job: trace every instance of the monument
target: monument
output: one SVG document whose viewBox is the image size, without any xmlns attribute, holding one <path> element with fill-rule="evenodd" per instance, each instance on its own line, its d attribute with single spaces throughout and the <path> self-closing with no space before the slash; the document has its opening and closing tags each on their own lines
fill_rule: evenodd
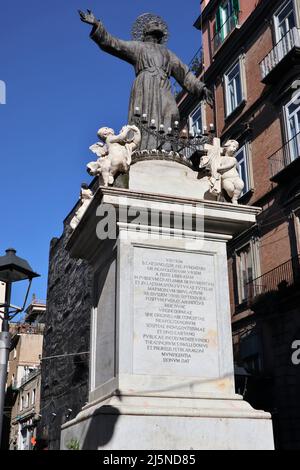
<svg viewBox="0 0 300 470">
<path fill-rule="evenodd" d="M 100 158 L 88 164 L 88 172 L 99 177 L 99 186 L 80 213 L 67 247 L 72 257 L 87 260 L 94 269 L 94 300 L 91 314 L 90 379 L 89 401 L 75 418 L 62 426 L 61 448 L 68 448 L 68 443 L 76 441 L 81 449 L 166 449 L 273 449 L 272 421 L 269 414 L 252 408 L 243 398 L 235 393 L 226 248 L 229 240 L 255 223 L 259 208 L 239 205 L 237 201 L 243 187 L 236 168 L 235 152 L 239 146 L 236 141 L 228 141 L 222 148 L 220 140 L 213 136 L 186 136 L 178 127 L 179 116 L 175 100 L 170 93 L 168 78 L 172 73 L 187 90 L 210 102 L 211 97 L 205 86 L 162 43 L 166 36 L 166 25 L 158 18 L 145 14 L 137 23 L 141 29 L 133 41 L 121 41 L 108 34 L 101 23 L 89 12 L 80 14 L 82 20 L 93 25 L 91 36 L 104 50 L 126 60 L 135 66 L 137 76 L 131 96 L 128 124 L 117 135 L 107 126 L 98 132 L 101 141 L 90 148 Z M 196 155 L 196 159 L 188 158 L 186 150 Z"/>
</svg>

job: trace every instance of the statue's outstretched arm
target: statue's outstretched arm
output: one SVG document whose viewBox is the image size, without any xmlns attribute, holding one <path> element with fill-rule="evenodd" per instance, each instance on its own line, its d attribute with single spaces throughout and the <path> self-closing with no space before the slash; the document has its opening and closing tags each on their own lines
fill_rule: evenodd
<svg viewBox="0 0 300 470">
<path fill-rule="evenodd" d="M 92 25 L 93 28 L 90 34 L 91 39 L 95 41 L 101 49 L 108 53 L 128 62 L 134 65 L 137 59 L 137 55 L 139 47 L 139 43 L 135 41 L 125 41 L 115 37 L 110 34 L 105 28 L 103 24 L 100 20 L 97 20 L 91 11 L 87 10 L 88 13 L 85 13 L 79 10 L 80 19 L 84 22 Z"/>
<path fill-rule="evenodd" d="M 207 88 L 204 83 L 197 78 L 189 69 L 187 65 L 182 62 L 175 54 L 170 51 L 171 65 L 171 74 L 182 87 L 188 92 L 196 96 L 201 100 L 206 100 L 211 107 L 213 103 L 213 97 L 211 92 Z"/>
</svg>

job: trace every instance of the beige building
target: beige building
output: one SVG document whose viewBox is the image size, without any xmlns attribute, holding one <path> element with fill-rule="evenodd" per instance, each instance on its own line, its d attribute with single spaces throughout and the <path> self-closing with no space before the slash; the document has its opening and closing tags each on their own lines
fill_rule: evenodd
<svg viewBox="0 0 300 470">
<path fill-rule="evenodd" d="M 9 404 L 11 412 L 10 425 L 10 434 L 9 445 L 10 449 L 24 450 L 28 450 L 32 449 L 36 435 L 36 429 L 37 423 L 40 417 L 40 360 L 42 353 L 44 324 L 38 322 L 40 317 L 44 313 L 46 308 L 45 303 L 38 301 L 34 298 L 26 311 L 26 320 L 34 323 L 10 323 L 11 343 L 11 350 L 9 358 L 7 382 L 7 392 Z"/>
<path fill-rule="evenodd" d="M 40 367 L 31 370 L 21 379 L 21 383 L 17 391 L 17 398 L 12 410 L 10 434 L 10 450 L 32 450 L 36 442 L 36 432 L 37 424 L 40 418 L 40 398 L 41 378 Z"/>
</svg>

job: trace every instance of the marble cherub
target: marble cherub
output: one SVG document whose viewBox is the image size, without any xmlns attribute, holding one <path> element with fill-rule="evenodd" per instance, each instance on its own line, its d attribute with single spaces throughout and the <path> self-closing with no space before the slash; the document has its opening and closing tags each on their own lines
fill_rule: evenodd
<svg viewBox="0 0 300 470">
<path fill-rule="evenodd" d="M 235 140 L 228 140 L 222 149 L 220 143 L 220 139 L 215 138 L 213 144 L 214 145 L 205 145 L 208 154 L 201 159 L 200 168 L 204 168 L 208 170 L 210 174 L 210 178 L 209 179 L 211 187 L 210 191 L 212 194 L 219 195 L 223 189 L 230 198 L 233 204 L 237 204 L 244 187 L 244 183 L 239 174 L 238 169 L 238 163 L 235 155 L 239 147 L 239 143 Z"/>
<path fill-rule="evenodd" d="M 102 179 L 104 187 L 113 184 L 115 175 L 118 173 L 126 173 L 128 170 L 131 163 L 131 157 L 134 150 L 139 146 L 141 139 L 141 134 L 139 129 L 133 125 L 125 125 L 117 136 L 112 128 L 104 127 L 100 128 L 97 134 L 102 142 L 98 142 L 89 147 L 92 152 L 98 156 L 97 161 L 88 163 L 87 170 L 91 176 L 100 176 Z"/>
</svg>

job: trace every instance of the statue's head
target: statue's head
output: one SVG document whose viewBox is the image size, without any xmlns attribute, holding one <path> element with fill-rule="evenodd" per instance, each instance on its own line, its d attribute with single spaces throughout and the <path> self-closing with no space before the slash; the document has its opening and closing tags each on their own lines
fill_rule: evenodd
<svg viewBox="0 0 300 470">
<path fill-rule="evenodd" d="M 132 37 L 134 41 L 153 42 L 163 44 L 167 43 L 168 37 L 168 27 L 164 20 L 160 16 L 150 13 L 144 13 L 138 17 L 134 24 L 132 28 Z"/>
<path fill-rule="evenodd" d="M 226 142 L 224 146 L 225 154 L 231 156 L 232 156 L 235 154 L 239 147 L 239 143 L 235 140 L 231 139 Z"/>
<path fill-rule="evenodd" d="M 163 26 L 161 22 L 157 20 L 152 20 L 147 23 L 144 28 L 143 33 L 143 41 L 146 42 L 152 42 L 161 43 L 163 40 L 166 34 Z"/>
<path fill-rule="evenodd" d="M 97 134 L 99 138 L 105 141 L 108 135 L 114 135 L 114 131 L 112 128 L 104 127 L 103 127 L 98 130 Z"/>
</svg>

